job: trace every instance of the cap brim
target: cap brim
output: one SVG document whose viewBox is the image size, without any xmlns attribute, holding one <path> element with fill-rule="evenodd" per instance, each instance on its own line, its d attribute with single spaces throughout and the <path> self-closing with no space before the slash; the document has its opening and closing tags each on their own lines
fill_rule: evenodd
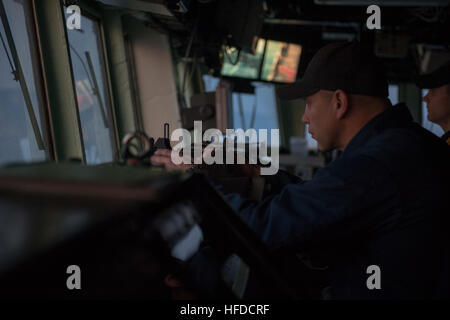
<svg viewBox="0 0 450 320">
<path fill-rule="evenodd" d="M 439 81 L 432 76 L 434 75 L 429 74 L 427 75 L 420 75 L 415 77 L 415 82 L 419 88 L 424 89 L 430 89 L 435 88 L 440 86 Z"/>
<path fill-rule="evenodd" d="M 431 89 L 439 87 L 444 85 L 450 83 L 450 63 L 433 72 L 426 74 L 416 76 L 414 80 L 417 85 L 418 86 L 423 89 Z"/>
<path fill-rule="evenodd" d="M 301 80 L 294 83 L 286 85 L 281 86 L 276 89 L 276 92 L 279 98 L 285 100 L 292 100 L 296 99 L 305 98 L 319 91 L 319 88 L 313 87 L 307 84 L 305 80 Z"/>
</svg>

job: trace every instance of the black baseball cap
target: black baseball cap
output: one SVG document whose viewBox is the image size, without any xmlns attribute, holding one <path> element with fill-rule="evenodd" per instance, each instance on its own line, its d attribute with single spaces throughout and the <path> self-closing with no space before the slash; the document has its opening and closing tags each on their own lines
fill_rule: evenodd
<svg viewBox="0 0 450 320">
<path fill-rule="evenodd" d="M 416 84 L 421 88 L 426 89 L 431 89 L 439 87 L 450 83 L 450 60 L 435 70 L 429 73 L 417 76 L 415 80 Z"/>
<path fill-rule="evenodd" d="M 387 98 L 388 96 L 388 85 L 384 71 L 382 66 L 371 50 L 357 41 L 350 42 L 341 42 L 328 44 L 320 49 L 313 57 L 308 65 L 302 78 L 297 82 L 277 88 L 277 94 L 282 99 L 289 100 L 307 97 L 321 90 L 335 90 L 340 89 L 349 94 L 357 94 Z"/>
</svg>

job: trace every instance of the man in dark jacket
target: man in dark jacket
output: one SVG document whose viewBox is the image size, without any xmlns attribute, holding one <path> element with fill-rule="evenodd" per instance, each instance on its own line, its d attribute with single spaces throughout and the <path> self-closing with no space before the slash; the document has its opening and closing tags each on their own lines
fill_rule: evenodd
<svg viewBox="0 0 450 320">
<path fill-rule="evenodd" d="M 278 94 L 285 99 L 304 98 L 308 104 L 302 120 L 309 125 L 312 136 L 316 139 L 321 150 L 342 149 L 341 156 L 325 168 L 319 170 L 311 181 L 287 184 L 280 192 L 259 202 L 246 199 L 237 194 L 225 194 L 233 207 L 264 243 L 273 249 L 296 248 L 328 262 L 332 281 L 332 294 L 335 299 L 374 299 L 442 298 L 450 296 L 449 223 L 448 188 L 450 155 L 445 143 L 415 123 L 405 105 L 392 106 L 387 98 L 387 82 L 375 58 L 358 43 L 329 44 L 318 51 L 310 63 L 303 77 L 299 82 L 279 89 Z"/>
</svg>

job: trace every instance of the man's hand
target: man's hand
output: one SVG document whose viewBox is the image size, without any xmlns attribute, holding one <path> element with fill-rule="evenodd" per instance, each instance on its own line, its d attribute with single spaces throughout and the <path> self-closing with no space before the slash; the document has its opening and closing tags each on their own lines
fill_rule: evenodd
<svg viewBox="0 0 450 320">
<path fill-rule="evenodd" d="M 194 167 L 196 165 L 190 164 L 183 164 L 177 165 L 172 162 L 171 158 L 171 154 L 172 150 L 164 149 L 158 149 L 150 159 L 153 165 L 160 166 L 164 166 L 166 170 L 173 171 L 185 171 L 189 169 Z M 232 171 L 236 174 L 240 176 L 255 177 L 260 176 L 260 168 L 258 165 L 244 164 L 242 165 L 234 165 Z"/>
<path fill-rule="evenodd" d="M 195 166 L 191 164 L 183 164 L 177 165 L 172 162 L 171 158 L 171 154 L 172 150 L 164 149 L 158 149 L 150 159 L 153 165 L 160 166 L 164 166 L 166 170 L 172 171 L 176 170 L 181 171 L 185 171 Z"/>
</svg>

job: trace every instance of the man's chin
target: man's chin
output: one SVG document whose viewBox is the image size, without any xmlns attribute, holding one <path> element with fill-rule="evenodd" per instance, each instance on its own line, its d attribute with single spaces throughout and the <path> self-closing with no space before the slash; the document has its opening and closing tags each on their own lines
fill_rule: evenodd
<svg viewBox="0 0 450 320">
<path fill-rule="evenodd" d="M 334 150 L 334 149 L 327 146 L 322 146 L 319 142 L 318 145 L 318 150 L 322 152 L 325 152 Z"/>
<path fill-rule="evenodd" d="M 436 117 L 433 113 L 432 111 L 431 113 L 429 109 L 428 112 L 427 117 L 428 121 L 435 123 L 439 120 L 440 117 Z M 436 119 L 437 118 L 439 119 Z"/>
</svg>

